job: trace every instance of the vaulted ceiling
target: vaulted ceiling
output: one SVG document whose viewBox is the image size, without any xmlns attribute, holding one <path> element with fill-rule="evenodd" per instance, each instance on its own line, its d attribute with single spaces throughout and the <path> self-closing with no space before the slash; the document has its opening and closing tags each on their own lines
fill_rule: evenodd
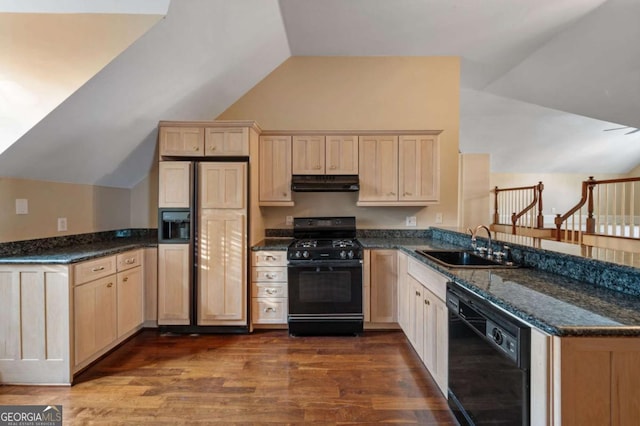
<svg viewBox="0 0 640 426">
<path fill-rule="evenodd" d="M 461 56 L 460 145 L 461 152 L 490 152 L 493 172 L 625 173 L 640 163 L 640 132 L 629 133 L 640 126 L 640 24 L 640 1 L 629 0 L 429 0 L 172 0 L 165 18 L 152 27 L 0 155 L 0 175 L 131 188 L 147 175 L 154 158 L 156 124 L 161 119 L 212 120 L 291 55 L 380 55 Z"/>
</svg>

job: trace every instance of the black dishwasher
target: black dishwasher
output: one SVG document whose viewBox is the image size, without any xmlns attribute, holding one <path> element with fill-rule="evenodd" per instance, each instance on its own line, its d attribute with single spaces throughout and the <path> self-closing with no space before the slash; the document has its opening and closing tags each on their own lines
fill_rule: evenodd
<svg viewBox="0 0 640 426">
<path fill-rule="evenodd" d="M 447 305 L 449 312 L 449 344 L 448 399 L 450 407 L 462 425 L 529 425 L 530 391 L 530 328 L 508 315 L 478 296 L 456 283 L 450 282 L 447 286 Z"/>
</svg>

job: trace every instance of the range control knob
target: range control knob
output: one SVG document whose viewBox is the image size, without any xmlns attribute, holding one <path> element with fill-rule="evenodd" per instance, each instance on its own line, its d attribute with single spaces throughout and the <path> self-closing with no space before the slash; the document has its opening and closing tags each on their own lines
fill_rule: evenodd
<svg viewBox="0 0 640 426">
<path fill-rule="evenodd" d="M 304 251 L 302 254 L 303 257 L 305 258 L 309 258 L 309 254 L 310 255 L 308 251 Z"/>
<path fill-rule="evenodd" d="M 349 259 L 353 259 L 354 258 L 354 254 L 353 250 L 349 250 L 348 254 L 347 254 L 349 258 Z"/>
<path fill-rule="evenodd" d="M 503 335 L 501 331 L 498 328 L 494 327 L 492 331 L 492 337 L 495 343 L 499 345 L 502 345 L 503 341 Z"/>
<path fill-rule="evenodd" d="M 341 259 L 346 259 L 347 255 L 347 253 L 343 250 L 342 250 L 339 255 Z"/>
<path fill-rule="evenodd" d="M 300 258 L 302 255 L 300 251 L 296 251 L 295 253 L 295 257 L 298 258 Z"/>
</svg>

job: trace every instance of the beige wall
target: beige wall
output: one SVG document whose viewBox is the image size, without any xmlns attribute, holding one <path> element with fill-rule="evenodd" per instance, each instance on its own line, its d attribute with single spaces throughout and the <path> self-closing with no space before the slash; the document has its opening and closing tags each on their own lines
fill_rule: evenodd
<svg viewBox="0 0 640 426">
<path fill-rule="evenodd" d="M 0 242 L 15 241 L 127 228 L 130 226 L 131 209 L 130 204 L 130 190 L 117 188 L 6 178 L 0 177 Z M 27 199 L 29 211 L 28 215 L 16 215 L 15 199 Z M 57 221 L 59 217 L 67 217 L 68 230 L 64 232 L 57 232 Z"/>
<path fill-rule="evenodd" d="M 156 159 L 149 174 L 140 182 L 131 189 L 131 228 L 157 228 L 158 214 L 158 162 Z"/>
<path fill-rule="evenodd" d="M 255 119 L 264 130 L 441 130 L 441 201 L 440 205 L 423 208 L 407 207 L 355 207 L 357 194 L 294 193 L 295 208 L 262 207 L 266 227 L 284 227 L 285 216 L 332 215 L 355 215 L 358 219 L 358 226 L 370 228 L 404 228 L 405 216 L 417 216 L 418 228 L 425 228 L 435 223 L 435 213 L 443 213 L 444 224 L 453 225 L 457 224 L 458 172 L 459 85 L 459 59 L 455 57 L 291 57 L 224 112 L 216 119 Z"/>
</svg>

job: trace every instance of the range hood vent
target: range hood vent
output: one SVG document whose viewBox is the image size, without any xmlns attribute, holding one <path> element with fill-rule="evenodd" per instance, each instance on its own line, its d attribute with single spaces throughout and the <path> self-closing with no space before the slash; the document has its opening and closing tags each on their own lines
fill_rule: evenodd
<svg viewBox="0 0 640 426">
<path fill-rule="evenodd" d="M 352 192 L 359 191 L 359 179 L 358 175 L 293 175 L 291 187 L 292 191 L 297 192 Z"/>
</svg>

